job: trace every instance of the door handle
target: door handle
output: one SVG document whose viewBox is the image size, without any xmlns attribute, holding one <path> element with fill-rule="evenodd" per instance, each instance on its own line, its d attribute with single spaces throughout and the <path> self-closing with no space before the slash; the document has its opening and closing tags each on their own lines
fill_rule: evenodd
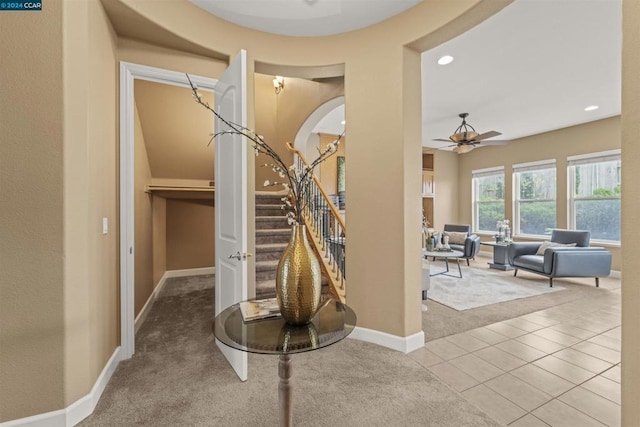
<svg viewBox="0 0 640 427">
<path fill-rule="evenodd" d="M 249 257 L 254 256 L 250 253 L 241 253 L 238 251 L 237 253 L 229 255 L 228 258 L 229 259 L 234 259 L 234 258 L 240 261 L 242 260 L 246 260 Z"/>
</svg>

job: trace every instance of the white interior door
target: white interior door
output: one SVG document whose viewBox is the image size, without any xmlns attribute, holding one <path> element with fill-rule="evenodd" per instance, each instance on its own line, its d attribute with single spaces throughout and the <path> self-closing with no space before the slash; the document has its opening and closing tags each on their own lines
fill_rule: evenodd
<svg viewBox="0 0 640 427">
<path fill-rule="evenodd" d="M 247 298 L 247 261 L 243 255 L 247 252 L 247 142 L 243 136 L 232 134 L 216 136 L 215 145 L 215 249 L 216 256 L 215 291 L 215 311 L 216 315 L 229 306 Z M 246 100 L 246 52 L 241 49 L 215 87 L 215 108 L 225 120 L 246 127 L 247 123 Z M 232 349 L 216 340 L 216 343 L 242 381 L 247 380 L 247 353 Z M 217 118 L 215 122 L 215 132 L 219 132 L 227 126 Z M 232 256 L 239 253 L 239 257 Z"/>
</svg>

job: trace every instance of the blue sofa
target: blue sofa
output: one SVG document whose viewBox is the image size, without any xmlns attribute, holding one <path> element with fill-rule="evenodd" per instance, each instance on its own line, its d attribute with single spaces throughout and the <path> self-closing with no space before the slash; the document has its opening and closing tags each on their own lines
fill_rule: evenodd
<svg viewBox="0 0 640 427">
<path fill-rule="evenodd" d="M 610 252 L 603 248 L 590 246 L 590 232 L 582 230 L 570 230 L 554 229 L 551 236 L 550 243 L 542 242 L 514 242 L 510 244 L 507 251 L 509 263 L 515 268 L 514 275 L 515 277 L 519 269 L 539 274 L 548 277 L 550 286 L 553 286 L 553 279 L 557 277 L 595 277 L 596 287 L 599 287 L 599 278 L 610 276 L 612 256 Z M 543 244 L 548 245 L 558 244 L 563 246 L 552 246 L 545 249 L 543 255 L 536 254 Z"/>
</svg>

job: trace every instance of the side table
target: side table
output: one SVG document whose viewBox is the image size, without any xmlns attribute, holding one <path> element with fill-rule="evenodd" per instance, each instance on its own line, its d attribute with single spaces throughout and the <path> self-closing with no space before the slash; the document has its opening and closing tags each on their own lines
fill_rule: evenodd
<svg viewBox="0 0 640 427">
<path fill-rule="evenodd" d="M 343 339 L 352 332 L 356 324 L 357 318 L 352 309 L 345 304 L 330 298 L 323 302 L 320 309 L 309 324 L 301 326 L 290 326 L 280 317 L 245 322 L 240 311 L 239 304 L 235 304 L 222 311 L 215 319 L 212 329 L 216 338 L 224 344 L 238 350 L 253 353 L 279 355 L 278 371 L 279 375 L 278 395 L 280 426 L 291 426 L 293 411 L 292 386 L 292 354 L 315 350 L 331 345 Z"/>
<path fill-rule="evenodd" d="M 509 242 L 504 243 L 488 242 L 481 242 L 481 245 L 489 246 L 493 247 L 493 263 L 488 263 L 490 268 L 497 269 L 505 271 L 513 270 L 515 268 L 509 264 L 507 253 L 508 248 L 510 244 Z"/>
</svg>

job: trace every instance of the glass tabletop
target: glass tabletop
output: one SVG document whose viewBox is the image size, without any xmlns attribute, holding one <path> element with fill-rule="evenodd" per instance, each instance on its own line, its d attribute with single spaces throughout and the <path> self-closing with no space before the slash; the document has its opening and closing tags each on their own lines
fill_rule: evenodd
<svg viewBox="0 0 640 427">
<path fill-rule="evenodd" d="M 455 250 L 437 250 L 429 251 L 423 249 L 421 254 L 425 257 L 453 258 L 461 257 L 465 254 L 463 252 Z"/>
<path fill-rule="evenodd" d="M 212 328 L 216 338 L 229 347 L 248 352 L 264 354 L 291 354 L 314 350 L 331 345 L 341 340 L 350 334 L 356 325 L 357 318 L 353 310 L 345 304 L 330 298 L 322 304 L 320 309 L 309 324 L 302 326 L 295 326 L 289 325 L 280 317 L 244 322 L 240 311 L 239 304 L 234 304 L 223 311 L 216 317 Z"/>
</svg>

